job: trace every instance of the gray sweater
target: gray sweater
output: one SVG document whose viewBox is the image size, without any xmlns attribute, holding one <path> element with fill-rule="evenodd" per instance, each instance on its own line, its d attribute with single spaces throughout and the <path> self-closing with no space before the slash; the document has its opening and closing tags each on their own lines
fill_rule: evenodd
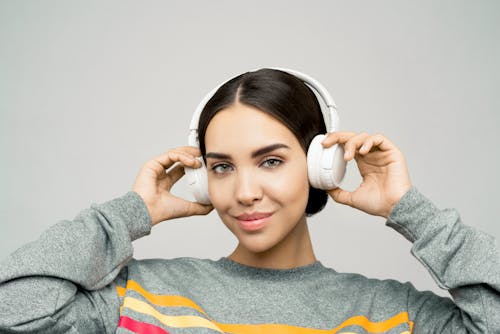
<svg viewBox="0 0 500 334">
<path fill-rule="evenodd" d="M 133 260 L 132 241 L 150 233 L 151 223 L 146 206 L 138 195 L 133 192 L 83 211 L 73 221 L 63 221 L 51 227 L 37 240 L 22 247 L 6 258 L 0 265 L 0 333 L 217 333 L 381 333 L 500 333 L 500 257 L 494 238 L 463 224 L 457 212 L 452 209 L 440 210 L 413 187 L 395 207 L 386 223 L 413 242 L 412 253 L 424 265 L 440 287 L 449 290 L 453 299 L 440 297 L 430 292 L 419 292 L 409 283 L 372 279 L 356 274 L 340 273 L 317 262 L 303 267 L 283 270 L 248 267 L 224 258 L 216 261 L 192 258 Z"/>
</svg>

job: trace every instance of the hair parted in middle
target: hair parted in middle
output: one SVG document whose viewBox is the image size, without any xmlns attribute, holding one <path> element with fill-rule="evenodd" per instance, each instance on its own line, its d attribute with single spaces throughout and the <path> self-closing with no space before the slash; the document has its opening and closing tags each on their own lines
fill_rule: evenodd
<svg viewBox="0 0 500 334">
<path fill-rule="evenodd" d="M 306 154 L 310 143 L 317 134 L 323 134 L 327 132 L 321 108 L 315 94 L 304 82 L 293 75 L 283 71 L 265 68 L 252 72 L 248 72 L 237 76 L 223 84 L 206 104 L 203 109 L 199 119 L 198 130 L 200 149 L 203 159 L 205 160 L 206 149 L 205 144 L 205 136 L 207 128 L 212 118 L 220 111 L 236 103 L 240 103 L 254 107 L 271 116 L 286 126 L 295 136 Z M 328 195 L 325 191 L 309 186 L 309 196 L 305 214 L 309 217 L 322 210 L 327 203 Z"/>
</svg>

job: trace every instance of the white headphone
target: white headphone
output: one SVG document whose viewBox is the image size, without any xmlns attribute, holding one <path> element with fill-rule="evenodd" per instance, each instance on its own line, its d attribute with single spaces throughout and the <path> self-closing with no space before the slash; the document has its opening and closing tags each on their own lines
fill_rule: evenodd
<svg viewBox="0 0 500 334">
<path fill-rule="evenodd" d="M 319 134 L 314 137 L 309 146 L 307 154 L 308 175 L 309 181 L 312 187 L 325 190 L 337 188 L 343 180 L 346 169 L 346 163 L 344 159 L 344 150 L 342 146 L 336 144 L 326 149 L 321 145 L 321 141 L 327 136 L 324 134 Z M 334 132 L 339 130 L 339 119 L 334 101 L 328 92 L 318 81 L 307 75 L 294 70 L 278 68 L 270 68 L 273 69 L 283 71 L 295 76 L 316 91 L 322 99 L 328 110 L 328 113 L 324 112 L 322 107 L 325 124 L 328 132 Z M 202 158 L 198 158 L 202 162 L 202 167 L 194 169 L 185 166 L 185 171 L 189 186 L 197 202 L 205 204 L 210 204 L 210 200 L 208 190 L 208 180 L 206 167 Z M 215 88 L 202 99 L 195 111 L 190 124 L 188 141 L 189 145 L 199 148 L 198 129 L 199 117 L 206 104 L 225 82 Z"/>
</svg>

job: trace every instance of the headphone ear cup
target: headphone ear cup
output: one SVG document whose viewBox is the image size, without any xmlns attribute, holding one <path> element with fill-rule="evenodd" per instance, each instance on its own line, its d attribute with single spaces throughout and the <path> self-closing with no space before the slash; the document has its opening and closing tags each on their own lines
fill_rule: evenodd
<svg viewBox="0 0 500 334">
<path fill-rule="evenodd" d="M 327 136 L 322 134 L 314 137 L 308 149 L 307 158 L 308 172 L 308 176 L 311 186 L 318 189 L 327 190 L 338 188 L 344 177 L 347 163 L 344 159 L 344 150 L 342 146 L 337 144 L 325 149 L 321 144 L 321 141 Z"/>
<path fill-rule="evenodd" d="M 185 172 L 190 190 L 194 197 L 196 201 L 202 204 L 211 204 L 208 191 L 208 181 L 207 170 L 202 158 L 196 158 L 201 162 L 202 166 L 199 168 L 194 168 L 184 167 Z"/>
</svg>

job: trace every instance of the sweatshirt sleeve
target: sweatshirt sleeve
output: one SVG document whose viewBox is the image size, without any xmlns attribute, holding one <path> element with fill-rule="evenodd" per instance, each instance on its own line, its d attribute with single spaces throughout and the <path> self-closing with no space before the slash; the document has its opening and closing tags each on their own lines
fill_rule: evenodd
<svg viewBox="0 0 500 334">
<path fill-rule="evenodd" d="M 463 224 L 457 211 L 453 209 L 439 209 L 413 187 L 403 197 L 395 207 L 385 223 L 399 232 L 413 243 L 411 252 L 425 267 L 439 286 L 449 291 L 453 299 L 440 297 L 430 292 L 419 292 L 409 285 L 408 294 L 408 308 L 410 317 L 414 323 L 413 333 L 500 333 L 500 258 L 495 239 L 490 235 Z"/>
<path fill-rule="evenodd" d="M 132 257 L 133 250 L 131 242 L 151 232 L 151 222 L 147 209 L 139 195 L 134 192 L 129 192 L 123 196 L 98 205 L 94 205 L 83 211 L 73 221 L 62 221 L 54 225 L 41 235 L 39 239 L 22 247 L 3 260 L 0 266 L 0 332 L 25 333 L 114 333 L 118 322 L 119 300 L 113 282 L 120 272 L 126 272 L 125 266 Z"/>
</svg>

